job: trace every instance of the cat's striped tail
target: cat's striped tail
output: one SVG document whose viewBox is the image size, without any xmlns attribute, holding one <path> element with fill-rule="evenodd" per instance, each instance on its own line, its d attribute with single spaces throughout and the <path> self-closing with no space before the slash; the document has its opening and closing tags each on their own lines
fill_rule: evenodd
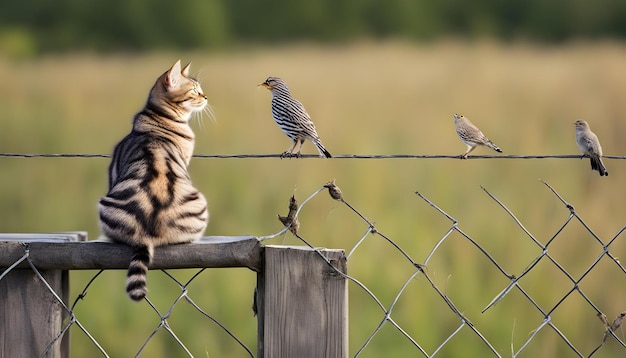
<svg viewBox="0 0 626 358">
<path fill-rule="evenodd" d="M 147 292 L 146 278 L 148 267 L 152 259 L 153 253 L 153 249 L 152 244 L 148 246 L 134 246 L 134 252 L 130 262 L 127 277 L 127 282 L 126 291 L 130 298 L 135 301 L 140 301 L 146 296 Z"/>
</svg>

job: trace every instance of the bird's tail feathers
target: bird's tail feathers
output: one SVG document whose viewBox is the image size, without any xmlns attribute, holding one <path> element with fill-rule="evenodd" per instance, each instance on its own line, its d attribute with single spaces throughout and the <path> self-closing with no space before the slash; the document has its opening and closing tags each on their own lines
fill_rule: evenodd
<svg viewBox="0 0 626 358">
<path fill-rule="evenodd" d="M 600 176 L 608 176 L 608 172 L 602 161 L 600 157 L 590 157 L 591 166 L 592 170 L 596 170 L 599 172 Z"/>
<path fill-rule="evenodd" d="M 488 141 L 487 144 L 487 146 L 494 150 L 498 152 L 502 152 L 501 148 L 500 148 L 492 142 L 490 141 Z"/>
<path fill-rule="evenodd" d="M 316 146 L 319 152 L 321 157 L 330 158 L 332 157 L 330 153 L 330 151 L 329 153 L 318 138 L 314 143 Z"/>
</svg>

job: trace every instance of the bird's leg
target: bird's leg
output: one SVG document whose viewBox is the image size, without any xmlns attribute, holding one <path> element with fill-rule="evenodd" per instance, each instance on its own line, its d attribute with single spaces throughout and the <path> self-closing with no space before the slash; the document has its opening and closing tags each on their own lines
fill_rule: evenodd
<svg viewBox="0 0 626 358">
<path fill-rule="evenodd" d="M 475 146 L 473 147 L 468 145 L 467 148 L 466 152 L 460 155 L 460 159 L 467 159 L 468 155 L 476 148 Z"/>
<path fill-rule="evenodd" d="M 294 155 L 298 158 L 301 158 L 301 150 L 304 143 L 304 139 L 297 139 L 294 145 L 294 146 L 293 150 L 298 149 L 296 154 Z"/>
<path fill-rule="evenodd" d="M 297 140 L 298 145 L 299 143 L 298 150 L 298 154 L 297 152 L 296 157 L 301 158 L 302 156 L 303 155 L 299 152 L 302 150 L 302 146 L 304 145 L 304 139 L 301 139 Z"/>
<path fill-rule="evenodd" d="M 281 159 L 287 157 L 291 157 L 293 156 L 293 152 L 297 144 L 297 139 L 293 140 L 292 139 L 292 144 L 290 148 L 286 151 L 281 154 Z"/>
</svg>

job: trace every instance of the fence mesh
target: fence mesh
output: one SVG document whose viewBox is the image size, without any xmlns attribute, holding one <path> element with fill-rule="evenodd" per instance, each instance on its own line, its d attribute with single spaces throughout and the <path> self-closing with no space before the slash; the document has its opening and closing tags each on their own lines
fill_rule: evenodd
<svg viewBox="0 0 626 358">
<path fill-rule="evenodd" d="M 432 209 L 437 217 L 447 223 L 438 235 L 418 238 L 433 243 L 428 253 L 416 253 L 400 245 L 346 199 L 335 182 L 331 181 L 322 186 L 299 204 L 294 196 L 290 201 L 287 216 L 278 218 L 286 226 L 279 233 L 258 238 L 265 241 L 292 235 L 300 242 L 316 250 L 322 260 L 332 267 L 332 263 L 315 247 L 315 242 L 299 234 L 299 214 L 305 215 L 308 202 L 328 194 L 346 208 L 362 225 L 362 233 L 346 251 L 350 275 L 335 271 L 349 280 L 351 303 L 350 329 L 351 333 L 350 350 L 354 357 L 377 356 L 376 342 L 386 340 L 398 342 L 399 356 L 458 356 L 469 347 L 454 344 L 459 340 L 475 342 L 473 350 L 483 356 L 519 356 L 532 351 L 534 345 L 544 344 L 546 335 L 554 336 L 571 356 L 587 357 L 626 353 L 626 346 L 622 322 L 625 312 L 604 311 L 603 306 L 612 296 L 623 297 L 626 269 L 620 262 L 616 247 L 618 242 L 624 242 L 625 225 L 610 239 L 604 240 L 592 230 L 565 199 L 546 182 L 541 182 L 563 207 L 564 218 L 554 233 L 543 242 L 530 232 L 509 208 L 486 188 L 482 188 L 488 198 L 500 207 L 518 230 L 506 240 L 520 240 L 537 254 L 526 259 L 521 270 L 513 271 L 504 258 L 492 253 L 483 239 L 471 236 L 455 218 L 419 191 L 414 196 Z M 162 309 L 152 302 L 149 294 L 145 302 L 156 321 L 154 329 L 143 341 L 134 356 L 145 355 L 146 348 L 159 338 L 173 340 L 183 354 L 189 356 L 210 355 L 210 348 L 205 352 L 192 352 L 185 343 L 195 338 L 184 336 L 170 325 L 170 319 L 183 303 L 222 332 L 239 347 L 240 356 L 256 356 L 250 348 L 255 342 L 245 343 L 228 327 L 191 297 L 189 286 L 207 270 L 201 268 L 183 281 L 168 270 L 161 271 L 177 288 L 178 294 Z M 87 294 L 93 283 L 99 281 L 104 271 L 99 271 L 91 277 L 77 296 L 65 303 L 49 284 L 29 256 L 29 245 L 24 243 L 24 255 L 0 274 L 0 281 L 24 260 L 67 314 L 68 318 L 54 340 L 47 345 L 53 350 L 72 327 L 79 330 L 102 356 L 109 357 L 107 351 L 76 312 L 81 305 L 88 305 Z M 569 268 L 559 256 L 560 250 L 553 249 L 568 239 L 567 228 L 579 224 L 594 244 L 595 250 L 587 250 L 587 256 L 577 258 L 581 262 L 587 262 L 582 270 Z M 450 259 L 442 248 L 447 245 L 456 245 L 468 257 L 478 257 L 484 264 L 480 272 L 452 272 L 443 280 L 433 268 Z M 481 302 L 472 295 L 481 287 L 457 288 L 450 280 L 450 275 L 484 275 L 496 272 L 501 290 L 494 293 L 490 302 Z M 402 275 L 395 274 L 386 287 L 369 285 L 370 275 L 385 275 L 385 267 L 392 264 L 401 268 Z M 410 306 L 432 305 L 427 317 L 412 316 Z M 540 287 L 531 283 L 534 271 L 551 272 Z M 371 261 L 372 270 L 352 270 L 350 263 L 356 260 Z M 382 247 L 395 254 L 388 258 L 370 256 Z M 591 327 L 576 327 L 576 322 L 589 322 L 588 316 L 594 316 Z M 511 323 L 505 310 L 521 312 Z M 494 321 L 505 321 L 506 331 L 492 326 Z M 593 272 L 602 265 L 603 277 L 594 277 Z M 362 316 L 367 316 L 369 321 L 365 323 Z M 586 286 L 591 280 L 596 284 Z M 427 221 L 418 225 L 430 225 Z"/>
<path fill-rule="evenodd" d="M 626 270 L 610 247 L 618 240 L 624 240 L 622 235 L 626 227 L 622 227 L 611 239 L 605 242 L 592 230 L 576 212 L 573 206 L 567 202 L 545 181 L 541 181 L 569 213 L 556 232 L 543 244 L 528 230 L 509 208 L 485 188 L 481 188 L 511 219 L 527 241 L 536 246 L 537 256 L 531 258 L 520 273 L 510 273 L 500 261 L 490 254 L 487 247 L 464 231 L 456 219 L 419 192 L 414 193 L 450 223 L 448 229 L 443 232 L 423 261 L 416 260 L 396 242 L 382 232 L 376 225 L 344 199 L 342 192 L 333 180 L 323 186 L 309 197 L 298 208 L 295 198 L 291 197 L 288 217 L 278 217 L 287 227 L 277 234 L 262 238 L 270 239 L 288 230 L 302 242 L 312 248 L 316 248 L 298 233 L 299 224 L 298 215 L 306 203 L 327 188 L 332 199 L 339 201 L 362 220 L 366 229 L 364 233 L 349 251 L 347 255 L 349 265 L 360 247 L 374 240 L 381 240 L 399 253 L 398 257 L 407 267 L 405 280 L 386 306 L 378 296 L 380 292 L 375 292 L 360 281 L 356 275 L 345 276 L 357 290 L 363 291 L 380 312 L 380 320 L 361 344 L 352 341 L 350 346 L 357 347 L 353 357 L 360 357 L 388 324 L 414 348 L 414 353 L 403 351 L 409 357 L 418 352 L 425 357 L 431 357 L 438 354 L 454 340 L 455 336 L 469 331 L 490 355 L 500 357 L 509 355 L 517 357 L 524 353 L 544 330 L 552 330 L 576 357 L 595 357 L 607 341 L 608 337 L 613 337 L 622 350 L 626 349 L 623 329 L 617 334 L 626 312 L 613 313 L 614 320 L 610 321 L 595 300 L 606 295 L 611 295 L 611 291 L 586 293 L 580 285 L 604 259 L 615 265 L 615 275 L 603 278 L 608 286 L 623 292 Z M 492 269 L 500 273 L 505 279 L 502 290 L 479 312 L 483 314 L 512 295 L 513 290 L 517 290 L 539 315 L 540 319 L 527 335 L 526 339 L 516 348 L 510 340 L 510 353 L 504 354 L 481 330 L 446 293 L 446 288 L 435 282 L 429 273 L 429 262 L 439 254 L 441 246 L 453 239 L 455 233 L 475 248 L 474 252 L 482 256 Z M 408 288 L 421 278 L 425 279 L 435 294 L 458 320 L 458 324 L 447 337 L 438 337 L 440 343 L 431 350 L 424 347 L 419 338 L 410 334 L 396 319 L 406 314 L 396 310 L 397 303 L 407 295 Z M 581 273 L 573 274 L 550 253 L 550 248 L 558 238 L 562 238 L 564 230 L 574 222 L 579 222 L 598 245 L 599 253 Z M 583 299 L 589 311 L 599 318 L 597 322 L 598 336 L 590 335 L 585 343 L 573 341 L 558 327 L 569 325 L 567 321 L 557 324 L 551 318 L 573 294 Z M 561 283 L 566 281 L 568 286 L 553 304 L 543 304 L 534 298 L 538 293 L 524 288 L 525 278 L 542 262 L 546 262 L 562 273 Z M 322 259 L 332 266 L 331 262 L 318 250 L 316 250 Z M 421 292 L 418 296 L 409 298 L 418 302 L 425 294 Z M 543 291 L 550 288 L 550 282 L 544 282 Z M 441 322 L 424 322 L 424 324 L 436 324 Z M 581 310 L 575 314 L 586 314 Z M 438 312 L 442 317 L 446 313 Z M 580 257 L 581 261 L 588 259 Z M 384 260 L 378 260 L 384 265 Z"/>
</svg>

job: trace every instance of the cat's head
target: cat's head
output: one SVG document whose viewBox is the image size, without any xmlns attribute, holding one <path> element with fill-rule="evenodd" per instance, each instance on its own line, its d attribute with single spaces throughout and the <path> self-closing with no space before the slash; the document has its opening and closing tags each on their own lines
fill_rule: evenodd
<svg viewBox="0 0 626 358">
<path fill-rule="evenodd" d="M 190 63 L 181 69 L 181 63 L 179 59 L 175 64 L 158 79 L 150 94 L 149 102 L 158 106 L 174 110 L 183 120 L 188 121 L 193 112 L 201 112 L 207 105 L 207 98 L 204 94 L 198 81 L 189 76 Z"/>
</svg>

